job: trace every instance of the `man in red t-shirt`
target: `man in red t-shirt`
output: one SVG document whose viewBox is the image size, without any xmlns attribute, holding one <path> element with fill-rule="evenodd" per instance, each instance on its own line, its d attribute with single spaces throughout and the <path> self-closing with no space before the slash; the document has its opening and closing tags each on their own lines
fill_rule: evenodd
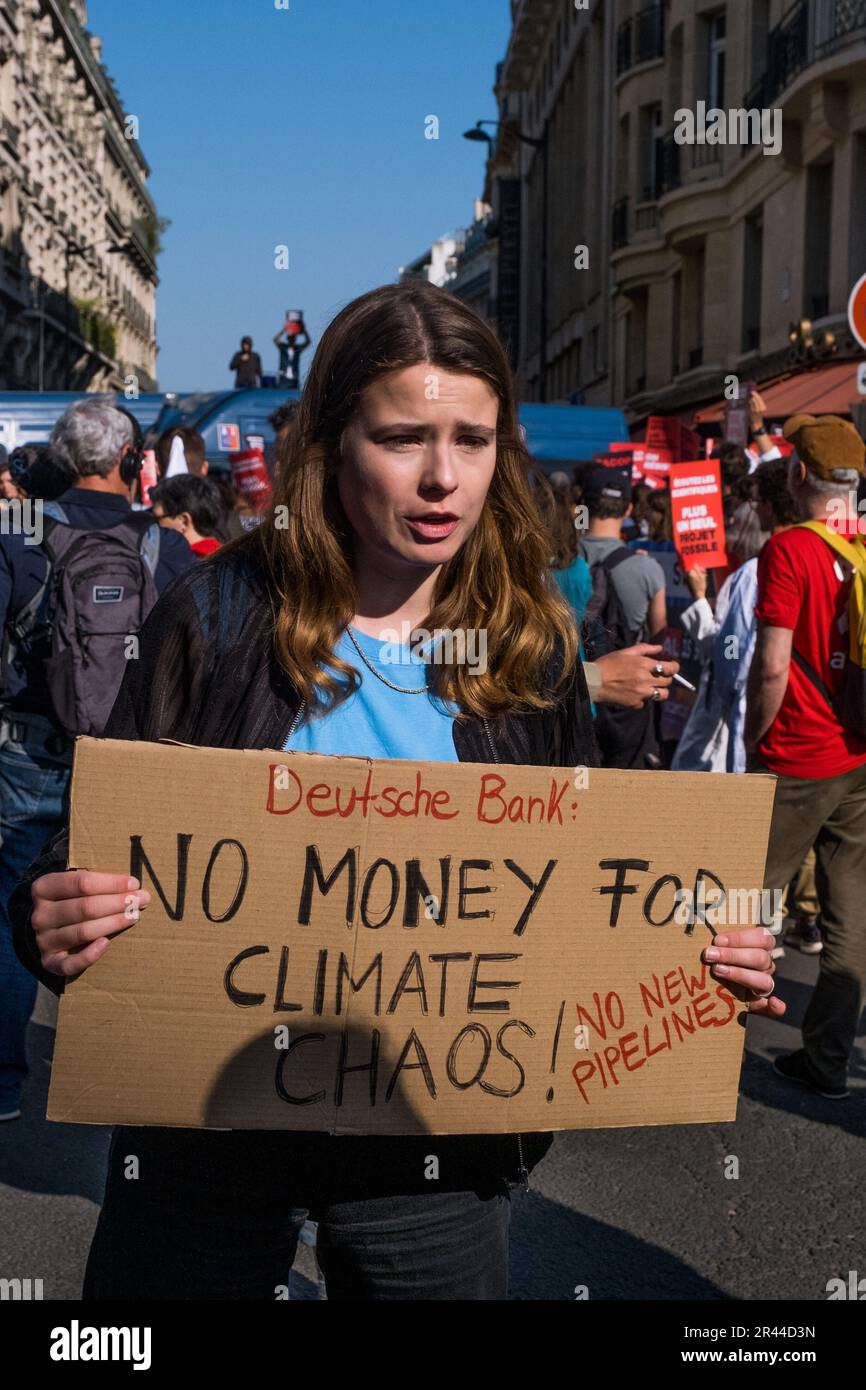
<svg viewBox="0 0 866 1390">
<path fill-rule="evenodd" d="M 866 740 L 840 722 L 830 702 L 840 690 L 848 645 L 848 603 L 854 569 L 817 532 L 794 526 L 771 537 L 758 561 L 758 637 L 749 679 L 745 739 L 751 769 L 778 775 L 765 876 L 765 889 L 784 889 L 814 843 L 824 948 L 820 960 L 820 975 L 803 1022 L 803 1049 L 776 1060 L 775 1071 L 830 1098 L 845 1098 L 848 1063 L 866 993 Z M 853 425 L 837 417 L 799 415 L 786 422 L 784 434 L 795 446 L 790 462 L 789 487 L 805 517 L 850 540 L 858 538 L 857 486 L 864 469 L 865 446 Z"/>
</svg>

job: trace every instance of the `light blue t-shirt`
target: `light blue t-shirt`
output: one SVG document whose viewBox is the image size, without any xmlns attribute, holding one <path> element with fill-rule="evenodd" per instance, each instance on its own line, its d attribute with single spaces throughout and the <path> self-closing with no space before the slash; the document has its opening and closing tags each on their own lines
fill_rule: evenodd
<svg viewBox="0 0 866 1390">
<path fill-rule="evenodd" d="M 288 738 L 284 749 L 335 755 L 441 761 L 458 761 L 453 739 L 454 711 L 432 694 L 405 694 L 392 689 L 368 670 L 346 633 L 341 634 L 335 652 L 357 670 L 361 678 L 360 688 L 326 715 L 303 722 Z M 422 658 L 409 647 L 371 637 L 353 628 L 352 632 L 369 662 L 392 684 L 420 691 L 428 682 L 428 669 Z"/>
</svg>

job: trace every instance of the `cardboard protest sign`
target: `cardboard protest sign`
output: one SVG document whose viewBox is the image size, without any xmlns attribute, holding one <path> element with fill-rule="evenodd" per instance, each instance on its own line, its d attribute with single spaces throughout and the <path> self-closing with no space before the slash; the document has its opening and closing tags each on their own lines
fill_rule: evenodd
<svg viewBox="0 0 866 1390">
<path fill-rule="evenodd" d="M 48 1114 L 57 1121 L 331 1131 L 335 1133 L 486 1133 L 734 1119 L 745 1007 L 711 976 L 699 956 L 709 939 L 707 904 L 761 885 L 774 787 L 773 778 L 372 760 L 86 739 L 77 741 L 72 788 L 70 864 L 135 875 L 153 895 L 152 904 L 62 996 Z"/>
<path fill-rule="evenodd" d="M 708 459 L 673 465 L 670 472 L 672 525 L 675 543 L 685 572 L 699 565 L 708 569 L 728 565 L 728 559 L 725 547 L 725 531 L 719 460 Z"/>
</svg>

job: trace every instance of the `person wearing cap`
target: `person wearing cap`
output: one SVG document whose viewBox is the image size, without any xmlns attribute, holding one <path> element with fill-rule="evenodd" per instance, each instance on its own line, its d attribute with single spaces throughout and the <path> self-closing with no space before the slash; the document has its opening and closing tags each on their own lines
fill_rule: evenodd
<svg viewBox="0 0 866 1390">
<path fill-rule="evenodd" d="M 665 573 L 656 560 L 645 554 L 635 553 L 622 544 L 621 529 L 633 506 L 630 470 L 599 465 L 585 475 L 582 500 L 588 513 L 588 526 L 580 545 L 580 553 L 589 565 L 593 583 L 593 598 L 589 606 L 590 627 L 596 631 L 588 630 L 588 652 L 591 659 L 653 640 L 666 626 Z M 617 709 L 606 707 L 598 712 L 597 731 L 604 767 L 628 768 L 658 766 L 658 751 L 651 705 L 642 703 L 639 709 Z M 616 607 L 619 619 L 611 625 L 611 608 Z"/>
<path fill-rule="evenodd" d="M 745 739 L 750 771 L 770 771 L 777 779 L 764 886 L 782 891 L 799 867 L 811 845 L 815 845 L 823 943 L 819 977 L 803 1021 L 803 1048 L 775 1060 L 776 1073 L 833 1099 L 846 1097 L 848 1065 L 866 992 L 866 740 L 840 721 L 832 702 L 840 690 L 848 645 L 848 603 L 854 567 L 832 547 L 829 538 L 834 533 L 851 542 L 858 541 L 857 487 L 866 466 L 866 448 L 853 424 L 835 416 L 796 415 L 784 425 L 784 436 L 795 446 L 789 462 L 788 485 L 804 520 L 821 524 L 818 532 L 799 524 L 772 536 L 758 558 L 757 638 L 748 687 Z"/>
</svg>

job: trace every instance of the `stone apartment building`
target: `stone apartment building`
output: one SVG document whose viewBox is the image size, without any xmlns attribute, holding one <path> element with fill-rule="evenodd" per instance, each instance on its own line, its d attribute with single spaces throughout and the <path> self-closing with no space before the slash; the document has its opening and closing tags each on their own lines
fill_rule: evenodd
<svg viewBox="0 0 866 1390">
<path fill-rule="evenodd" d="M 512 0 L 512 30 L 495 88 L 500 125 L 489 146 L 484 197 L 492 206 L 491 233 L 501 234 L 500 207 L 519 199 L 516 360 L 523 398 L 625 405 L 633 422 L 657 411 L 690 414 L 721 397 L 726 373 L 762 383 L 830 361 L 851 367 L 820 407 L 834 410 L 853 389 L 855 349 L 846 326 L 847 298 L 858 275 L 866 271 L 866 0 L 586 0 Z M 765 155 L 757 144 L 677 143 L 676 112 L 703 109 L 779 111 L 780 153 Z"/>
<path fill-rule="evenodd" d="M 160 222 L 146 185 L 150 170 L 139 145 L 136 117 L 127 114 L 101 58 L 101 41 L 87 31 L 87 0 L 0 0 L 0 389 L 122 389 L 132 376 L 141 392 L 156 389 L 156 348 L 155 310 Z"/>
</svg>

